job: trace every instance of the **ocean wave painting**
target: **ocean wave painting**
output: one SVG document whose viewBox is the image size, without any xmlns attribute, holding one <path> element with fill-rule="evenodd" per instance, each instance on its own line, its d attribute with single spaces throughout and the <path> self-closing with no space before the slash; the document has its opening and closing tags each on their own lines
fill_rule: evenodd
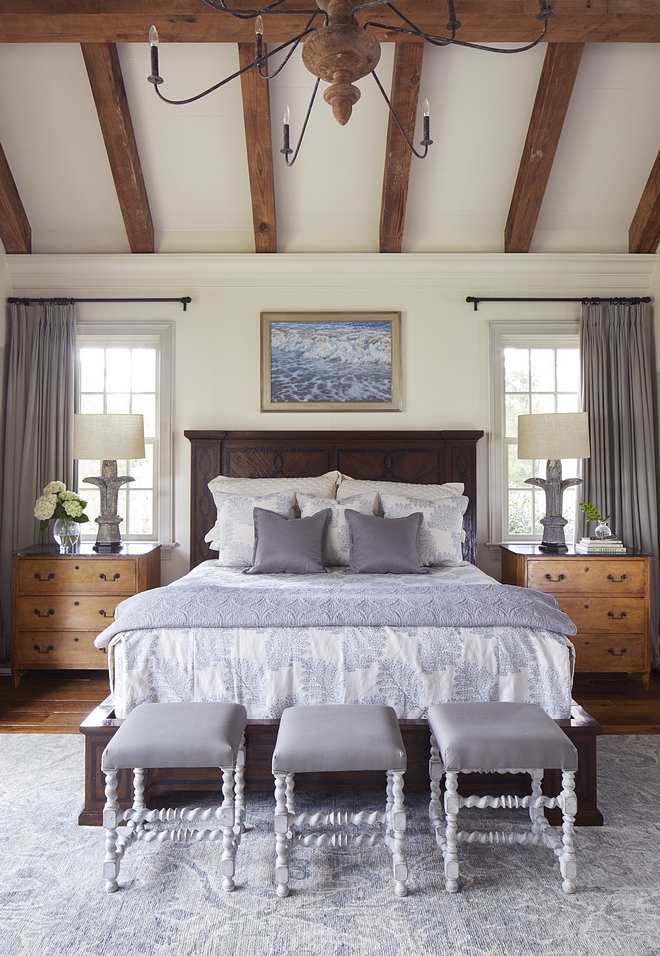
<svg viewBox="0 0 660 956">
<path fill-rule="evenodd" d="M 364 402 L 392 402 L 392 324 L 388 321 L 275 321 L 270 324 L 271 388 L 271 403 L 312 403 L 325 402 L 343 403 Z"/>
</svg>

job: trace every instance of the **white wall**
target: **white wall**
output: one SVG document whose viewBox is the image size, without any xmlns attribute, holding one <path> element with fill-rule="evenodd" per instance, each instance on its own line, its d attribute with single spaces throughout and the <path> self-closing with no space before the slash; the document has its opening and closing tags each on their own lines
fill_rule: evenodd
<svg viewBox="0 0 660 956">
<path fill-rule="evenodd" d="M 476 428 L 487 433 L 478 446 L 479 492 L 478 538 L 480 546 L 479 563 L 489 573 L 500 573 L 484 544 L 488 537 L 488 492 L 487 451 L 489 420 L 488 322 L 571 319 L 579 315 L 580 303 L 483 303 L 477 312 L 464 301 L 467 295 L 549 297 L 596 295 L 648 295 L 656 256 L 598 255 L 494 255 L 122 256 L 17 256 L 8 258 L 14 294 L 92 296 L 193 296 L 187 313 L 174 304 L 85 304 L 78 306 L 80 319 L 135 320 L 171 320 L 176 323 L 174 444 L 175 478 L 175 537 L 180 546 L 163 566 L 163 581 L 170 581 L 187 570 L 189 541 L 189 448 L 183 429 L 324 429 L 409 429 Z M 260 311 L 396 310 L 402 312 L 404 407 L 401 413 L 260 413 Z M 652 281 L 660 289 L 657 269 Z"/>
</svg>

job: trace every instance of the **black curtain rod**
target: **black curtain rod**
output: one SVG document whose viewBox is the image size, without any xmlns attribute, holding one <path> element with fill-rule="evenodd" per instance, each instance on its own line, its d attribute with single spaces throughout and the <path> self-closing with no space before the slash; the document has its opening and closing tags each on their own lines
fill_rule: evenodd
<svg viewBox="0 0 660 956">
<path fill-rule="evenodd" d="M 483 302 L 578 302 L 583 304 L 598 305 L 604 302 L 611 304 L 626 304 L 633 305 L 652 302 L 650 297 L 617 297 L 607 298 L 591 297 L 569 298 L 548 298 L 544 297 L 534 298 L 507 297 L 503 298 L 478 297 L 467 296 L 466 302 L 474 304 L 474 311 L 478 310 L 478 303 Z"/>
<path fill-rule="evenodd" d="M 68 304 L 94 302 L 178 302 L 182 304 L 184 313 L 187 309 L 187 306 L 192 300 L 190 296 L 176 298 L 70 298 L 30 298 L 8 297 L 7 304 L 18 304 L 29 305 L 30 303 L 67 305 Z"/>
</svg>

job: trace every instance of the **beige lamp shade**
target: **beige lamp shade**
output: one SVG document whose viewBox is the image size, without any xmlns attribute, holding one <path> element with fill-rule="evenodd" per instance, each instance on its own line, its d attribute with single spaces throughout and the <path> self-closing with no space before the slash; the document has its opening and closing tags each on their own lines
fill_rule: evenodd
<svg viewBox="0 0 660 956">
<path fill-rule="evenodd" d="M 535 460 L 550 459 L 582 459 L 590 457 L 590 449 L 588 416 L 586 412 L 578 413 L 563 413 L 522 415 L 518 417 L 518 458 Z"/>
<path fill-rule="evenodd" d="M 140 459 L 145 457 L 143 416 L 139 414 L 76 414 L 74 418 L 74 459 L 109 460 Z"/>
</svg>

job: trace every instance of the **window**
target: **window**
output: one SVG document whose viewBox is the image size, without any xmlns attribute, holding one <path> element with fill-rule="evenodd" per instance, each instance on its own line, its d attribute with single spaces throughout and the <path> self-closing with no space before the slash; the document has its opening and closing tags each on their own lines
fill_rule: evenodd
<svg viewBox="0 0 660 956">
<path fill-rule="evenodd" d="M 579 411 L 579 353 L 576 323 L 554 323 L 550 326 L 524 323 L 492 323 L 491 328 L 492 417 L 491 480 L 491 541 L 540 541 L 543 531 L 540 521 L 547 509 L 544 489 L 524 483 L 531 477 L 545 477 L 546 461 L 525 461 L 517 458 L 517 432 L 518 416 L 524 414 Z M 565 530 L 567 541 L 574 537 L 578 489 L 573 486 L 564 492 L 563 509 L 567 524 Z M 565 476 L 578 476 L 579 461 L 562 461 Z"/>
<path fill-rule="evenodd" d="M 99 327 L 92 323 L 80 323 L 78 327 L 78 409 L 80 413 L 113 414 L 142 413 L 144 420 L 145 442 L 145 459 L 118 462 L 118 473 L 135 479 L 119 488 L 118 512 L 123 518 L 120 528 L 123 539 L 139 541 L 158 540 L 169 543 L 172 539 L 170 420 L 171 378 L 171 326 L 167 324 L 143 324 Z M 100 474 L 101 462 L 79 460 L 77 464 L 77 491 L 89 503 L 87 512 L 91 518 L 100 512 L 99 490 L 94 486 L 83 482 L 83 478 Z M 98 528 L 93 520 L 81 527 L 83 538 L 94 539 Z"/>
</svg>

